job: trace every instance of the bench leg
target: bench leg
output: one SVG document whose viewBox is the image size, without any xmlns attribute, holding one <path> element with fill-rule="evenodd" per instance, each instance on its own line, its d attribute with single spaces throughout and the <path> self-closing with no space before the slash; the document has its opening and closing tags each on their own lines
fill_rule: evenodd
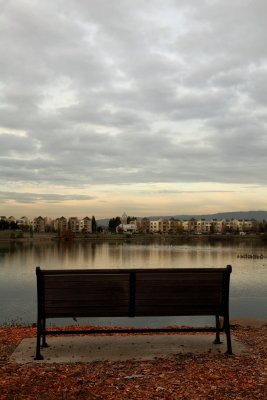
<svg viewBox="0 0 267 400">
<path fill-rule="evenodd" d="M 220 339 L 220 326 L 219 315 L 216 315 L 216 337 L 213 343 L 216 344 L 220 344 L 222 343 Z"/>
<path fill-rule="evenodd" d="M 41 347 L 41 338 L 42 322 L 41 320 L 38 320 L 37 332 L 36 347 L 36 355 L 34 359 L 35 360 L 43 360 L 43 356 L 42 356 L 40 351 Z"/>
<path fill-rule="evenodd" d="M 231 339 L 230 328 L 229 315 L 228 315 L 224 317 L 224 329 L 226 334 L 227 344 L 227 349 L 226 354 L 231 355 L 233 355 L 232 348 Z"/>
<path fill-rule="evenodd" d="M 49 346 L 46 341 L 46 335 L 45 331 L 46 327 L 46 319 L 43 319 L 43 323 L 42 336 L 42 345 L 40 345 L 44 348 L 50 347 Z"/>
</svg>

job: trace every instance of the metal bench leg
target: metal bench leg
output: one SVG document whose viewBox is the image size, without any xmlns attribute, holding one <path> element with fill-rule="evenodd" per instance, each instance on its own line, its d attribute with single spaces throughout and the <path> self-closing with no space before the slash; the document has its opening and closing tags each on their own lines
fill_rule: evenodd
<svg viewBox="0 0 267 400">
<path fill-rule="evenodd" d="M 228 315 L 224 317 L 224 328 L 226 336 L 227 342 L 227 349 L 226 354 L 231 355 L 233 355 L 232 348 L 231 339 L 230 328 L 229 315 Z"/>
<path fill-rule="evenodd" d="M 49 347 L 49 346 L 46 341 L 46 331 L 45 333 L 46 325 L 46 320 L 44 317 L 43 321 L 43 325 L 42 338 L 42 347 L 44 348 Z"/>
<path fill-rule="evenodd" d="M 41 337 L 42 321 L 40 320 L 38 320 L 37 332 L 36 347 L 36 355 L 34 359 L 35 360 L 43 360 L 43 356 L 42 356 L 40 351 L 41 345 Z"/>
<path fill-rule="evenodd" d="M 220 326 L 219 315 L 216 315 L 216 337 L 213 343 L 216 344 L 220 344 L 222 343 L 220 339 Z"/>
</svg>

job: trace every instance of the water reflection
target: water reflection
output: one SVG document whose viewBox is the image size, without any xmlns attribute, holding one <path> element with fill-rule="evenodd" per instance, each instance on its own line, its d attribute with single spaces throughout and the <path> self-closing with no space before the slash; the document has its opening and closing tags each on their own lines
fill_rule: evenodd
<svg viewBox="0 0 267 400">
<path fill-rule="evenodd" d="M 0 322 L 20 321 L 33 323 L 36 318 L 36 292 L 35 269 L 37 265 L 47 269 L 62 268 L 122 268 L 193 267 L 221 267 L 231 263 L 233 267 L 233 273 L 231 277 L 231 316 L 247 316 L 267 319 L 267 246 L 259 240 L 247 240 L 235 242 L 226 241 L 186 243 L 152 243 L 102 242 L 98 243 L 86 242 L 81 243 L 48 242 L 44 243 L 30 242 L 0 243 Z M 246 253 L 251 254 L 261 254 L 264 258 L 258 259 L 238 258 L 238 255 Z M 176 322 L 169 318 L 165 324 Z M 132 319 L 129 325 L 133 325 Z"/>
</svg>

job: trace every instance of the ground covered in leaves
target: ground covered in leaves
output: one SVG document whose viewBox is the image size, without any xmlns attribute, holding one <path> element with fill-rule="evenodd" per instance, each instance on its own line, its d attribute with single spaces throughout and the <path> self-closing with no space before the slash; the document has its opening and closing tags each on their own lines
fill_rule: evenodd
<svg viewBox="0 0 267 400">
<path fill-rule="evenodd" d="M 186 400 L 232 400 L 267 400 L 267 383 L 266 379 L 267 365 L 267 326 L 256 329 L 234 326 L 231 334 L 247 345 L 248 353 L 241 355 L 227 356 L 223 354 L 178 354 L 174 356 L 151 361 L 103 362 L 67 364 L 39 364 L 34 363 L 23 365 L 9 362 L 9 356 L 23 338 L 35 336 L 36 328 L 2 326 L 0 330 L 0 400 L 32 400 L 36 399 L 45 400 L 70 400 L 74 399 L 85 400 L 97 399 L 102 400 L 164 399 L 173 400 L 181 399 Z"/>
</svg>

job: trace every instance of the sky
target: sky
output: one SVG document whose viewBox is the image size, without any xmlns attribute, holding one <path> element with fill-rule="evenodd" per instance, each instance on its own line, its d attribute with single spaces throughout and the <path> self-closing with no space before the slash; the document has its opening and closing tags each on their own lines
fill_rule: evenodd
<svg viewBox="0 0 267 400">
<path fill-rule="evenodd" d="M 267 210 L 267 51 L 266 26 L 267 0 L 71 0 L 0 0 L 0 215 L 67 217 L 71 216 L 105 218 L 126 214 L 133 216 L 196 214 L 230 211 Z"/>
</svg>

